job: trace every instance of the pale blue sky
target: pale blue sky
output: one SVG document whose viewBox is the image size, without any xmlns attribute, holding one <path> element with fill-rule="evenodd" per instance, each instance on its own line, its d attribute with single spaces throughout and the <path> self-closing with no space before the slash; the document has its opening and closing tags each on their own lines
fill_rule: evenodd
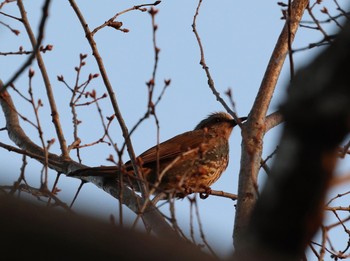
<svg viewBox="0 0 350 261">
<path fill-rule="evenodd" d="M 202 40 L 208 65 L 217 89 L 227 101 L 224 93 L 228 87 L 232 88 L 238 114 L 245 117 L 249 111 L 253 102 L 275 43 L 284 23 L 281 19 L 281 7 L 274 1 L 253 0 L 249 1 L 204 1 L 197 22 L 197 28 Z M 157 72 L 155 98 L 163 87 L 163 79 L 171 79 L 171 83 L 156 111 L 160 121 L 160 137 L 162 141 L 182 132 L 192 129 L 200 120 L 211 112 L 223 110 L 207 86 L 207 79 L 199 63 L 199 49 L 191 27 L 197 1 L 180 0 L 175 1 L 165 0 L 158 6 L 159 13 L 156 17 L 158 46 L 161 50 Z M 96 34 L 96 40 L 127 125 L 130 129 L 145 112 L 147 104 L 147 88 L 145 84 L 151 77 L 154 59 L 153 55 L 151 18 L 147 12 L 132 11 L 119 17 L 118 21 L 123 22 L 123 27 L 129 29 L 130 33 L 123 33 L 110 28 L 105 28 Z M 46 53 L 44 59 L 50 76 L 67 141 L 72 142 L 71 112 L 68 106 L 70 92 L 56 79 L 56 75 L 63 75 L 68 83 L 74 84 L 75 76 L 74 67 L 78 65 L 80 52 L 88 54 L 81 78 L 98 71 L 80 24 L 72 9 L 67 1 L 53 1 L 45 35 L 44 45 L 50 44 L 54 46 L 53 51 Z M 234 214 L 234 202 L 224 198 L 210 197 L 204 201 L 200 200 L 201 217 L 208 240 L 220 254 L 226 254 L 231 251 Z M 83 189 L 74 208 L 105 218 L 110 214 L 117 216 L 118 202 L 89 183 Z M 146 3 L 141 1 L 106 1 L 77 1 L 91 29 L 103 23 L 116 13 L 134 5 Z M 231 150 L 229 167 L 222 177 L 212 188 L 236 193 L 240 158 L 240 135 L 236 129 L 230 141 Z M 80 119 L 84 122 L 80 127 L 80 137 L 83 143 L 88 143 L 101 137 L 103 131 L 95 106 L 78 108 Z M 10 24 L 21 31 L 20 37 L 13 35 L 4 27 L 0 25 L 0 51 L 16 51 L 21 44 L 27 50 L 31 50 L 24 28 L 12 20 L 1 16 L 0 20 Z M 44 129 L 45 140 L 55 137 L 54 129 L 51 123 L 49 109 L 38 67 L 32 64 L 36 74 L 34 78 L 34 90 L 36 97 L 42 98 L 45 106 L 40 112 Z M 137 155 L 156 143 L 156 131 L 154 120 L 150 119 L 143 123 L 132 138 Z M 82 150 L 83 163 L 90 166 L 109 164 L 105 159 L 114 151 L 105 145 L 99 145 Z M 27 57 L 0 56 L 1 79 L 6 82 Z M 287 64 L 283 71 L 270 107 L 270 112 L 275 111 L 280 103 L 288 83 L 289 77 Z M 21 156 L 0 149 L 1 161 L 6 170 L 17 173 Z M 304 29 L 299 31 L 294 47 L 303 47 L 312 42 L 318 41 L 323 38 L 319 33 Z M 64 190 L 58 195 L 65 201 L 70 202 L 79 182 L 70 178 L 62 178 L 59 187 Z M 177 217 L 185 232 L 189 233 L 188 229 L 189 211 L 187 200 L 180 200 L 177 204 Z M 36 32 L 42 1 L 24 1 L 29 17 Z M 264 156 L 270 155 L 278 141 L 279 133 L 277 129 L 266 135 L 264 152 Z M 40 165 L 30 160 L 27 177 L 30 183 L 35 184 L 39 183 Z M 306 63 L 318 50 L 298 53 L 294 56 L 296 68 Z M 14 97 L 19 110 L 34 120 L 30 106 L 20 99 Z M 114 140 L 120 145 L 123 141 L 120 130 L 115 122 L 112 131 Z M 100 94 L 106 92 L 100 77 L 90 85 Z M 28 80 L 26 72 L 16 83 L 17 89 L 26 90 Z M 2 11 L 19 16 L 16 3 L 5 5 Z M 113 112 L 106 98 L 102 103 L 104 115 L 109 117 Z M 0 184 L 10 184 L 16 176 L 0 175 Z M 33 140 L 38 141 L 38 134 L 27 124 L 23 124 L 25 128 Z M 0 132 L 0 140 L 11 144 L 5 132 Z M 52 152 L 59 153 L 58 142 L 52 147 Z M 5 124 L 0 116 L 0 128 Z M 321 14 L 319 18 L 327 18 Z M 330 1 L 324 1 L 327 6 Z M 124 160 L 128 159 L 126 154 Z"/>
</svg>

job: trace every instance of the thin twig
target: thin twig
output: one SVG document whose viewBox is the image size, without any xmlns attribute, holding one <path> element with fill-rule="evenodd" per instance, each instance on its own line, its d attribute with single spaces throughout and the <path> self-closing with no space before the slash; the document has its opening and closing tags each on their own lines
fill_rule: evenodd
<svg viewBox="0 0 350 261">
<path fill-rule="evenodd" d="M 122 11 L 117 13 L 111 18 L 103 24 L 99 26 L 92 30 L 91 35 L 92 33 L 92 36 L 100 30 L 105 27 L 111 25 L 109 24 L 113 23 L 116 18 L 121 15 L 134 10 L 138 10 L 142 12 L 148 11 L 147 10 L 147 9 L 142 7 L 151 6 L 155 6 L 161 3 L 161 1 L 156 1 L 153 3 L 149 4 L 145 4 L 137 5 Z"/>
<path fill-rule="evenodd" d="M 157 180 L 153 185 L 149 191 L 149 195 L 151 195 L 155 193 L 158 189 L 158 188 L 161 183 L 164 176 L 168 171 L 170 169 L 181 159 L 185 156 L 191 154 L 197 154 L 198 152 L 198 148 L 196 148 L 187 151 L 178 156 L 174 159 L 168 164 L 167 165 L 158 176 Z M 140 207 L 139 214 L 143 214 L 146 209 L 148 205 L 151 201 L 149 197 L 147 197 L 144 202 L 142 206 Z M 134 226 L 133 224 L 134 228 L 136 224 L 137 223 L 140 216 L 138 215 L 134 222 Z M 168 190 L 167 192 L 166 192 L 170 198 L 171 193 Z"/>
<path fill-rule="evenodd" d="M 190 235 L 193 243 L 196 244 L 196 242 L 194 234 L 193 215 L 194 203 L 193 203 L 195 199 L 196 195 L 194 195 L 194 197 L 190 198 L 192 197 L 186 197 L 189 199 L 190 203 Z"/>
<path fill-rule="evenodd" d="M 202 0 L 199 0 L 193 20 L 192 27 L 194 33 L 200 50 L 200 64 L 204 70 L 206 74 L 208 81 L 208 85 L 212 92 L 216 98 L 223 106 L 229 114 L 231 114 L 237 122 L 239 122 L 237 114 L 230 108 L 222 98 L 220 95 L 220 93 L 216 90 L 215 86 L 214 81 L 210 73 L 209 68 L 206 63 L 205 58 L 204 51 L 199 34 L 197 30 L 196 22 L 202 2 Z"/>
<path fill-rule="evenodd" d="M 56 194 L 57 189 L 57 185 L 60 177 L 62 173 L 60 173 L 58 172 L 55 179 L 54 183 L 51 190 L 51 194 Z M 48 207 L 51 203 L 51 201 L 52 197 L 50 196 L 48 200 L 47 205 Z"/>
<path fill-rule="evenodd" d="M 20 18 L 7 14 L 1 11 L 0 10 L 0 14 L 5 16 L 16 20 L 20 22 L 22 22 L 24 21 Z M 0 8 L 1 10 L 1 6 Z"/>
<path fill-rule="evenodd" d="M 15 52 L 0 52 L 0 55 L 4 56 L 11 55 L 28 55 L 34 53 L 31 51 L 19 51 Z"/>
<path fill-rule="evenodd" d="M 13 102 L 10 95 L 6 91 L 0 95 L 0 101 L 5 117 L 7 125 L 6 128 L 10 139 L 19 146 L 22 150 L 8 146 L 4 146 L 17 152 L 32 156 L 41 162 L 40 156 L 36 155 L 43 155 L 42 148 L 38 146 L 28 137 L 20 126 L 18 116 Z M 171 227 L 165 220 L 161 212 L 153 205 L 149 205 L 147 211 L 143 214 L 144 218 L 155 233 L 164 238 L 178 238 Z M 66 173 L 82 168 L 87 168 L 87 166 L 78 163 L 70 159 L 68 160 L 64 160 L 59 156 L 55 154 L 49 153 L 49 160 L 50 168 L 52 168 L 59 172 Z M 105 180 L 100 177 L 86 177 L 84 180 L 91 182 L 112 196 L 118 199 L 119 197 L 119 188 L 114 180 Z M 126 200 L 122 202 L 136 214 L 139 210 L 140 205 L 144 200 L 132 190 L 125 186 L 123 188 L 123 195 Z M 0 147 L 2 144 L 0 141 Z"/>
<path fill-rule="evenodd" d="M 6 90 L 7 87 L 12 83 L 24 72 L 27 67 L 31 65 L 40 46 L 43 40 L 44 32 L 45 27 L 48 16 L 48 11 L 51 1 L 52 0 L 46 0 L 43 6 L 42 11 L 42 17 L 39 26 L 37 39 L 35 41 L 36 44 L 33 45 L 33 52 L 28 58 L 24 64 L 18 69 L 16 73 L 12 76 L 8 82 L 3 85 L 0 89 L 0 93 L 1 93 Z M 22 2 L 18 0 L 18 4 L 23 6 Z M 24 23 L 23 16 L 20 21 Z"/>
<path fill-rule="evenodd" d="M 40 53 L 38 50 L 38 42 L 35 37 L 30 24 L 27 17 L 26 11 L 23 4 L 23 0 L 18 0 L 17 2 L 25 28 L 30 39 L 37 60 L 38 66 L 40 70 L 45 84 L 47 97 L 49 101 L 51 111 L 52 119 L 60 145 L 63 158 L 68 159 L 69 157 L 66 142 L 61 125 L 59 118 L 59 114 L 57 108 L 51 84 L 44 62 Z M 44 26 L 45 20 L 39 26 L 40 29 L 38 38 L 41 42 L 44 32 Z M 48 16 L 48 7 L 50 2 L 51 1 L 47 0 L 45 5 L 43 9 L 43 16 Z"/>
<path fill-rule="evenodd" d="M 336 5 L 337 5 L 337 9 L 342 13 L 340 14 L 346 17 L 346 18 L 350 20 L 350 13 L 345 11 L 346 10 L 342 9 L 337 0 L 333 0 Z M 337 16 L 336 16 L 332 18 L 337 18 Z"/>
<path fill-rule="evenodd" d="M 319 22 L 315 16 L 314 15 L 312 11 L 312 7 L 307 6 L 307 8 L 306 8 L 310 16 L 316 25 L 319 31 L 323 34 L 324 38 L 324 40 L 330 42 L 329 36 L 328 35 L 321 26 Z"/>
<path fill-rule="evenodd" d="M 73 206 L 83 186 L 86 182 L 82 180 L 81 181 L 81 182 L 76 192 L 70 205 L 69 206 L 69 207 L 71 210 Z"/>
<path fill-rule="evenodd" d="M 44 187 L 47 187 L 48 175 L 48 149 L 44 141 L 43 132 L 41 126 L 39 114 L 39 109 L 42 105 L 43 107 L 41 100 L 39 99 L 37 103 L 37 106 L 34 97 L 32 86 L 32 79 L 34 75 L 34 71 L 30 69 L 29 74 L 29 85 L 28 92 L 30 97 L 29 101 L 32 106 L 34 113 L 36 121 L 36 126 L 41 144 L 44 154 L 45 159 L 43 163 L 44 177 L 41 178 L 41 182 Z"/>
<path fill-rule="evenodd" d="M 100 72 L 106 88 L 108 92 L 111 103 L 114 110 L 115 115 L 117 118 L 125 140 L 129 155 L 136 177 L 142 179 L 136 160 L 135 152 L 134 151 L 133 146 L 130 139 L 128 129 L 121 114 L 114 90 L 111 84 L 108 76 L 106 71 L 96 43 L 85 19 L 78 6 L 74 0 L 69 0 L 69 1 L 79 20 L 85 32 L 85 34 L 99 68 Z M 142 195 L 147 195 L 147 189 L 141 182 L 139 184 Z"/>
<path fill-rule="evenodd" d="M 69 0 L 69 1 L 83 28 L 87 39 L 99 68 L 103 80 L 109 96 L 116 118 L 117 118 L 124 137 L 130 158 L 136 177 L 142 179 L 136 159 L 133 147 L 130 139 L 128 130 L 120 111 L 113 88 L 110 82 L 101 57 L 98 50 L 96 43 L 85 19 L 79 8 L 74 0 Z M 143 215 L 144 220 L 161 236 L 168 237 L 175 237 L 175 234 L 169 225 L 154 206 L 149 206 L 147 214 Z M 123 203 L 125 204 L 136 213 L 138 212 L 140 204 L 142 204 L 142 198 L 138 197 L 132 190 L 124 186 L 123 189 Z M 104 184 L 99 184 L 108 193 L 117 198 L 120 196 L 120 190 L 112 185 L 113 183 L 115 186 L 115 180 L 111 185 L 108 181 Z M 143 182 L 139 182 L 139 187 L 143 196 L 148 195 L 147 190 Z"/>
<path fill-rule="evenodd" d="M 294 76 L 294 65 L 292 47 L 292 38 L 291 33 L 292 35 L 291 28 L 292 11 L 291 4 L 291 0 L 288 0 L 288 15 L 287 19 L 288 37 L 288 52 L 290 68 L 290 81 L 292 81 Z"/>
<path fill-rule="evenodd" d="M 350 191 L 346 191 L 348 192 L 338 194 L 334 197 L 329 200 L 326 204 L 326 206 L 329 206 L 330 204 L 331 203 L 335 200 L 342 197 L 350 194 Z"/>
<path fill-rule="evenodd" d="M 14 29 L 9 25 L 1 21 L 0 20 L 0 24 L 6 27 L 13 33 L 17 36 L 20 34 L 20 31 L 16 29 Z"/>
<path fill-rule="evenodd" d="M 194 198 L 194 203 L 197 219 L 197 221 L 199 228 L 200 235 L 203 242 L 210 252 L 215 258 L 219 259 L 217 255 L 210 245 L 209 245 L 208 241 L 207 241 L 204 233 L 203 228 L 200 217 L 199 209 L 198 204 L 196 198 Z"/>
</svg>

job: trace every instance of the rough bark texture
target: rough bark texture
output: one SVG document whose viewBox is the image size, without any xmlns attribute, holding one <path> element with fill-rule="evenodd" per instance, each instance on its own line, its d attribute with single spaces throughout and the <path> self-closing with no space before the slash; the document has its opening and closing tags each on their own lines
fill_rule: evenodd
<svg viewBox="0 0 350 261">
<path fill-rule="evenodd" d="M 299 26 L 299 23 L 309 0 L 296 0 L 292 2 L 291 11 L 291 18 L 286 23 L 280 35 L 272 54 L 257 96 L 242 133 L 243 137 L 242 148 L 241 168 L 239 175 L 238 199 L 236 211 L 234 230 L 234 245 L 237 250 L 241 245 L 245 243 L 245 235 L 250 217 L 257 200 L 258 196 L 257 176 L 260 169 L 261 157 L 263 145 L 263 139 L 269 125 L 265 119 L 276 85 L 278 79 L 286 57 L 288 53 L 288 43 L 293 41 L 294 37 Z"/>
<path fill-rule="evenodd" d="M 321 224 L 325 197 L 334 169 L 337 158 L 336 150 L 342 140 L 349 131 L 350 97 L 350 24 L 348 23 L 333 45 L 326 50 L 307 67 L 300 71 L 291 85 L 288 100 L 282 107 L 282 114 L 286 121 L 278 153 L 268 181 L 254 210 L 249 225 L 248 242 L 237 254 L 240 260 L 254 260 L 259 256 L 260 261 L 262 256 L 267 260 L 299 260 L 303 254 L 307 245 Z"/>
</svg>

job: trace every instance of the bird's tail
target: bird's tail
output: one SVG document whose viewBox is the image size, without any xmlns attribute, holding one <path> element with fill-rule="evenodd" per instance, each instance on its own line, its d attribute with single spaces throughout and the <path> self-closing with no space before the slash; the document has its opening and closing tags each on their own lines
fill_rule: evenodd
<svg viewBox="0 0 350 261">
<path fill-rule="evenodd" d="M 101 166 L 99 167 L 92 167 L 79 169 L 72 172 L 67 175 L 67 176 L 74 177 L 102 177 L 108 179 L 115 179 L 119 180 L 119 178 L 123 177 L 122 182 L 126 184 L 131 188 L 136 191 L 139 191 L 138 179 L 134 176 L 133 171 L 126 171 L 125 167 L 120 168 L 116 166 Z"/>
<path fill-rule="evenodd" d="M 68 174 L 68 176 L 75 177 L 81 177 L 94 176 L 98 176 L 106 178 L 117 178 L 120 174 L 121 173 L 120 168 L 119 168 L 116 166 L 101 166 L 99 167 L 92 167 L 79 169 L 72 172 Z"/>
</svg>

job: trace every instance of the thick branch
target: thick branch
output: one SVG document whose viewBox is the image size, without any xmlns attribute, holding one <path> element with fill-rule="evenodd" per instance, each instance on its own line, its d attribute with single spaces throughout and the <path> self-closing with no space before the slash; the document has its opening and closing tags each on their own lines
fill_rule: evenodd
<svg viewBox="0 0 350 261">
<path fill-rule="evenodd" d="M 296 32 L 303 13 L 308 3 L 308 0 L 295 0 L 292 5 L 290 21 L 287 21 L 280 35 L 270 59 L 269 63 L 253 106 L 248 119 L 243 129 L 243 134 L 244 142 L 242 142 L 242 150 L 241 167 L 239 176 L 238 197 L 235 220 L 234 235 L 234 240 L 235 248 L 238 249 L 243 240 L 245 231 L 253 208 L 256 202 L 258 196 L 257 185 L 257 177 L 260 166 L 263 143 L 263 137 L 265 133 L 265 118 L 274 90 L 288 51 L 288 40 L 292 41 Z M 287 35 L 290 33 L 290 37 Z"/>
<path fill-rule="evenodd" d="M 308 66 L 297 74 L 290 88 L 288 100 L 283 106 L 281 111 L 286 122 L 278 152 L 268 180 L 253 211 L 246 242 L 240 245 L 240 250 L 237 254 L 237 260 L 300 260 L 307 246 L 320 226 L 323 218 L 326 195 L 334 172 L 338 155 L 338 146 L 349 132 L 350 106 L 350 74 L 343 68 L 350 68 L 350 21 L 334 43 Z"/>
<path fill-rule="evenodd" d="M 4 90 L 4 92 L 0 94 L 0 102 L 6 121 L 6 127 L 8 134 L 10 138 L 17 146 L 23 150 L 23 152 L 28 152 L 28 156 L 36 159 L 43 163 L 45 162 L 45 157 L 44 153 L 43 148 L 37 145 L 27 136 L 22 128 L 21 128 L 15 106 L 8 92 Z M 56 171 L 63 172 L 67 173 L 66 166 L 62 158 L 54 154 L 49 153 L 49 167 L 55 169 Z M 50 161 L 54 161 L 56 164 L 50 164 Z M 9 147 L 5 147 L 6 149 L 11 150 Z M 2 86 L 0 81 L 0 88 Z"/>
<path fill-rule="evenodd" d="M 16 149 L 5 144 L 0 143 L 0 146 L 6 149 L 27 155 L 43 163 L 45 160 L 43 149 L 35 144 L 25 133 L 19 123 L 18 117 L 15 106 L 9 94 L 6 91 L 0 94 L 0 102 L 6 121 L 6 128 L 10 138 L 21 150 Z M 162 215 L 155 206 L 148 204 L 148 207 L 143 214 L 144 219 L 149 227 L 152 228 L 155 233 L 162 237 L 175 237 L 175 234 L 168 223 L 167 224 Z M 66 174 L 78 169 L 88 167 L 72 160 L 64 158 L 52 153 L 48 153 L 48 159 L 49 167 L 61 173 L 65 173 Z M 144 199 L 134 193 L 131 189 L 126 186 L 122 187 L 123 204 L 130 208 L 134 213 L 139 213 L 139 206 L 144 204 Z M 120 194 L 120 185 L 115 181 L 106 183 L 102 177 L 86 177 L 85 180 L 89 181 L 119 200 Z"/>
<path fill-rule="evenodd" d="M 281 112 L 279 111 L 277 111 L 267 116 L 265 122 L 265 133 L 269 131 L 269 130 L 282 123 L 283 122 L 283 118 Z"/>
<path fill-rule="evenodd" d="M 350 105 L 350 74 L 343 68 L 350 68 L 350 22 L 348 22 L 343 31 L 331 46 L 325 51 L 309 66 L 298 73 L 290 89 L 290 95 L 282 110 L 286 122 L 279 151 L 269 179 L 265 187 L 253 213 L 250 228 L 250 239 L 254 238 L 248 252 L 258 253 L 250 248 L 256 248 L 266 253 L 277 253 L 281 257 L 298 260 L 322 222 L 326 194 L 335 168 L 337 157 L 337 149 L 340 143 L 349 132 Z"/>
</svg>

